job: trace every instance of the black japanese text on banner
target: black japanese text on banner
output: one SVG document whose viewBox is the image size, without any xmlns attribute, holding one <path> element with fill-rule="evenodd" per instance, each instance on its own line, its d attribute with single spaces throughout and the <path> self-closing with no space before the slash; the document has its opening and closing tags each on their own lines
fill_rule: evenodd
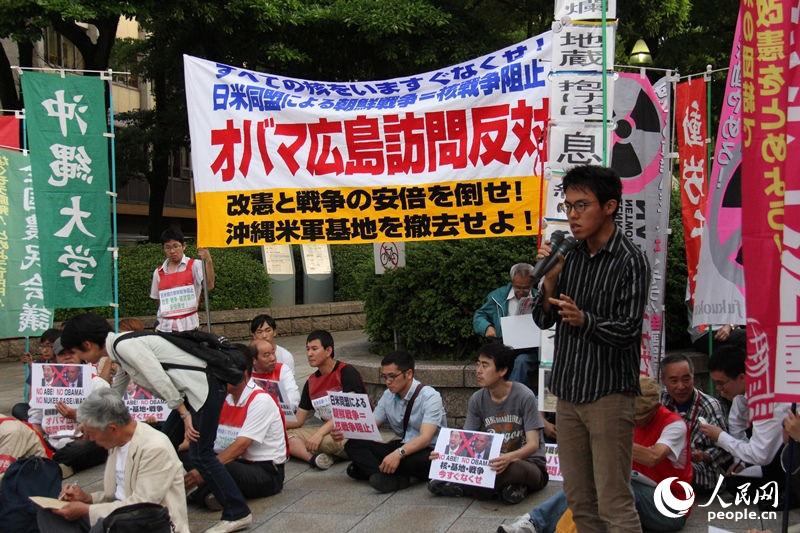
<svg viewBox="0 0 800 533">
<path fill-rule="evenodd" d="M 550 51 L 549 32 L 486 56 L 434 72 L 386 81 L 349 83 L 312 82 L 234 68 L 186 56 L 185 69 L 198 219 L 198 238 L 200 246 L 230 246 L 277 243 L 342 243 L 387 240 L 416 240 L 537 234 L 541 178 L 537 171 L 543 158 L 544 131 L 548 116 L 547 79 Z"/>
</svg>

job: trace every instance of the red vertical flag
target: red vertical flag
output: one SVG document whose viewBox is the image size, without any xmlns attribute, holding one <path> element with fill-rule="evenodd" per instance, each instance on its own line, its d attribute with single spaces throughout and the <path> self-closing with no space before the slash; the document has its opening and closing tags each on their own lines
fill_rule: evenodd
<svg viewBox="0 0 800 533">
<path fill-rule="evenodd" d="M 747 393 L 752 420 L 771 418 L 774 401 L 781 399 L 778 389 L 790 377 L 777 375 L 779 361 L 797 369 L 800 364 L 800 330 L 797 319 L 797 299 L 800 288 L 797 278 L 800 272 L 798 253 L 800 241 L 792 226 L 799 230 L 798 220 L 787 219 L 785 204 L 795 202 L 800 191 L 791 191 L 786 187 L 797 178 L 789 175 L 788 152 L 799 148 L 789 146 L 787 119 L 790 67 L 791 0 L 773 0 L 765 2 L 742 0 L 742 136 L 743 150 L 742 173 L 742 239 L 745 277 L 748 347 L 747 368 Z M 800 372 L 795 372 L 796 379 L 800 384 Z"/>
<path fill-rule="evenodd" d="M 682 215 L 689 284 L 689 298 L 693 302 L 701 243 L 701 238 L 705 221 L 704 211 L 706 203 L 707 189 L 707 144 L 706 82 L 702 77 L 677 84 L 676 93 L 676 118 L 677 126 Z"/>
<path fill-rule="evenodd" d="M 15 116 L 8 115 L 10 116 L 0 116 L 0 146 L 9 148 L 20 149 L 20 128 L 19 119 Z"/>
</svg>

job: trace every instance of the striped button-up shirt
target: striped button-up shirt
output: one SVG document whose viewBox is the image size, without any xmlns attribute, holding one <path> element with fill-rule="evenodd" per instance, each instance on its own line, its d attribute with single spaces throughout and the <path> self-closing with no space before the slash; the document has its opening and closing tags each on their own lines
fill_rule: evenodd
<svg viewBox="0 0 800 533">
<path fill-rule="evenodd" d="M 534 320 L 541 329 L 547 329 L 556 324 L 555 349 L 550 389 L 560 399 L 577 404 L 589 403 L 614 393 L 639 393 L 639 374 L 642 322 L 650 280 L 650 268 L 643 252 L 616 228 L 614 233 L 600 250 L 592 256 L 584 241 L 567 254 L 565 264 L 556 284 L 556 295 L 563 294 L 572 298 L 585 317 L 583 326 L 575 327 L 562 322 L 557 307 L 551 305 L 548 312 L 543 311 L 541 293 L 535 297 L 532 311 Z"/>
</svg>

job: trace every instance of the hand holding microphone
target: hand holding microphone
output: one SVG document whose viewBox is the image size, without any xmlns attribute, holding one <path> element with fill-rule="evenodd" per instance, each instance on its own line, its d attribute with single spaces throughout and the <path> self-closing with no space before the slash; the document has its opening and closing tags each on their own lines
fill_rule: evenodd
<svg viewBox="0 0 800 533">
<path fill-rule="evenodd" d="M 575 238 L 563 231 L 558 230 L 553 233 L 550 240 L 543 243 L 536 256 L 537 260 L 532 276 L 534 285 L 538 285 L 539 281 L 544 278 L 548 281 L 555 281 L 563 268 L 565 255 L 579 243 Z"/>
</svg>

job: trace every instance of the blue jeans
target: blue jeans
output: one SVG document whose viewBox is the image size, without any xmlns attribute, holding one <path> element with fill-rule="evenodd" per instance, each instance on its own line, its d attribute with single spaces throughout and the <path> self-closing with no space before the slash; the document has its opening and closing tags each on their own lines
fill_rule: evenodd
<svg viewBox="0 0 800 533">
<path fill-rule="evenodd" d="M 222 520 L 237 520 L 249 515 L 250 511 L 240 490 L 226 468 L 220 463 L 213 448 L 216 437 L 221 409 L 227 393 L 226 386 L 208 373 L 208 396 L 203 406 L 196 412 L 187 401 L 186 406 L 192 415 L 193 425 L 200 435 L 198 441 L 190 443 L 189 452 L 192 462 L 197 468 L 211 491 L 223 507 Z M 184 426 L 178 410 L 173 410 L 165 422 L 162 431 L 169 436 L 175 435 Z"/>
<path fill-rule="evenodd" d="M 530 379 L 538 380 L 538 377 L 531 378 L 528 373 L 533 369 L 535 369 L 538 362 L 538 354 L 534 353 L 521 353 L 516 356 L 513 368 L 508 380 L 521 383 L 527 386 L 533 390 L 536 387 L 531 387 Z"/>
<path fill-rule="evenodd" d="M 568 505 L 566 495 L 563 491 L 559 491 L 536 507 L 530 513 L 530 520 L 534 525 L 538 533 L 554 533 L 558 522 L 567 509 Z"/>
</svg>

